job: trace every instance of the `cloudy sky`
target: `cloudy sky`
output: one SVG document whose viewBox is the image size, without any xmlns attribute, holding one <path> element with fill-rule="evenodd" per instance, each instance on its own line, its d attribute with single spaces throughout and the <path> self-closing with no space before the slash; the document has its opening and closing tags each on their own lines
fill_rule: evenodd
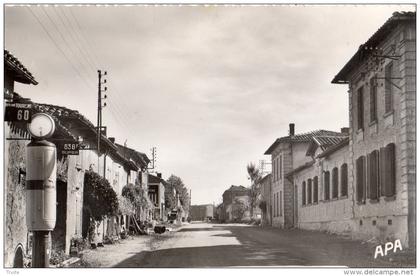
<svg viewBox="0 0 420 276">
<path fill-rule="evenodd" d="M 155 6 L 57 6 L 5 7 L 5 47 L 20 59 L 34 75 L 40 85 L 34 86 L 17 85 L 15 91 L 35 101 L 65 106 L 79 111 L 96 124 L 97 91 L 97 69 L 107 70 L 108 97 L 103 122 L 108 128 L 108 135 L 116 137 L 116 141 L 150 155 L 150 147 L 157 146 L 158 169 L 166 179 L 171 173 L 180 176 L 192 191 L 192 204 L 220 202 L 223 191 L 233 185 L 250 185 L 246 171 L 246 163 L 267 159 L 263 154 L 277 137 L 287 135 L 289 122 L 295 122 L 297 133 L 318 129 L 337 130 L 348 125 L 347 86 L 330 84 L 332 79 L 362 44 L 396 11 L 414 10 L 414 6 L 388 5 L 308 6 Z"/>
</svg>

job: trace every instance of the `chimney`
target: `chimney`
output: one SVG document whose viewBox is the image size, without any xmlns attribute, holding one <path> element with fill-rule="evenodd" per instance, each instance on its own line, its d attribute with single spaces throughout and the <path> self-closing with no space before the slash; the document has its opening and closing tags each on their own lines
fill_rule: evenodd
<svg viewBox="0 0 420 276">
<path fill-rule="evenodd" d="M 349 127 L 345 127 L 341 128 L 341 133 L 345 134 L 349 134 Z"/>
<path fill-rule="evenodd" d="M 294 136 L 295 134 L 295 125 L 294 123 L 290 123 L 289 126 L 289 136 Z"/>
<path fill-rule="evenodd" d="M 162 173 L 156 173 L 156 174 L 158 178 L 162 178 Z"/>
<path fill-rule="evenodd" d="M 115 137 L 108 137 L 109 140 L 113 143 L 115 143 Z"/>
</svg>

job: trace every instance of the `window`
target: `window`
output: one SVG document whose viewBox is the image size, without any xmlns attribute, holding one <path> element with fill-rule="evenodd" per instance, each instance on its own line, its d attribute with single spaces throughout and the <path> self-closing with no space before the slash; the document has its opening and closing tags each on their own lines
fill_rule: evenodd
<svg viewBox="0 0 420 276">
<path fill-rule="evenodd" d="M 388 197 L 394 196 L 396 192 L 396 176 L 395 153 L 395 144 L 391 143 L 385 147 L 380 149 L 380 177 L 381 195 Z"/>
<path fill-rule="evenodd" d="M 385 81 L 384 79 L 385 85 L 385 113 L 391 112 L 393 110 L 392 106 L 393 104 L 392 86 L 393 78 L 392 80 L 393 74 L 393 62 L 390 62 L 385 68 Z"/>
<path fill-rule="evenodd" d="M 365 165 L 365 158 L 366 157 L 362 156 L 356 160 L 356 176 L 357 196 L 357 202 L 360 203 L 364 203 L 365 201 L 366 194 L 365 193 L 366 185 L 366 181 L 365 176 L 366 178 Z"/>
<path fill-rule="evenodd" d="M 347 164 L 343 164 L 340 169 L 341 173 L 341 196 L 347 196 L 348 194 L 348 171 Z"/>
<path fill-rule="evenodd" d="M 338 169 L 336 166 L 332 171 L 332 198 L 338 198 Z"/>
<path fill-rule="evenodd" d="M 281 170 L 280 172 L 281 168 L 281 158 L 280 155 L 277 159 L 277 179 L 280 179 L 281 177 Z"/>
<path fill-rule="evenodd" d="M 370 122 L 373 122 L 377 120 L 377 86 L 376 77 L 377 77 L 376 75 L 370 79 Z"/>
<path fill-rule="evenodd" d="M 282 207 L 282 191 L 280 191 L 280 196 L 279 200 L 280 198 L 279 205 L 280 208 L 279 215 L 282 216 L 282 210 L 283 212 Z"/>
<path fill-rule="evenodd" d="M 280 209 L 279 204 L 279 193 L 277 193 L 277 216 L 281 215 L 280 214 L 279 209 Z"/>
<path fill-rule="evenodd" d="M 330 198 L 330 173 L 331 172 L 327 171 L 325 172 L 324 173 L 324 200 L 329 200 Z"/>
<path fill-rule="evenodd" d="M 362 129 L 363 131 L 364 117 L 364 111 L 363 92 L 363 87 L 362 87 L 358 89 L 357 94 L 357 129 Z"/>
<path fill-rule="evenodd" d="M 302 205 L 305 205 L 306 203 L 306 184 L 304 180 L 302 183 Z"/>
<path fill-rule="evenodd" d="M 376 150 L 367 155 L 367 174 L 368 192 L 367 194 L 368 198 L 372 199 L 373 200 L 377 200 L 379 196 L 379 152 Z"/>
<path fill-rule="evenodd" d="M 318 203 L 318 178 L 316 175 L 313 180 L 313 201 L 314 203 Z"/>
<path fill-rule="evenodd" d="M 308 204 L 311 204 L 312 202 L 312 179 L 308 179 L 307 182 L 307 200 Z"/>
</svg>

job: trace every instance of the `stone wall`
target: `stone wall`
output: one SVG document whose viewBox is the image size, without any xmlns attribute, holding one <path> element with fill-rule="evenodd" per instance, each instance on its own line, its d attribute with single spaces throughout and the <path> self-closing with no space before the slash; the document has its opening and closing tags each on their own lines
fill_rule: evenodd
<svg viewBox="0 0 420 276">
<path fill-rule="evenodd" d="M 27 243 L 28 231 L 26 225 L 26 202 L 25 179 L 25 174 L 20 174 L 20 170 L 25 173 L 26 167 L 25 162 L 26 146 L 29 141 L 20 140 L 5 140 L 4 147 L 4 168 L 5 198 L 6 199 L 4 227 L 5 231 L 4 242 L 4 267 L 13 267 L 15 253 L 20 247 L 25 255 L 31 254 L 28 250 Z M 9 126 L 5 125 L 4 137 L 22 138 L 20 135 L 11 133 Z"/>
</svg>

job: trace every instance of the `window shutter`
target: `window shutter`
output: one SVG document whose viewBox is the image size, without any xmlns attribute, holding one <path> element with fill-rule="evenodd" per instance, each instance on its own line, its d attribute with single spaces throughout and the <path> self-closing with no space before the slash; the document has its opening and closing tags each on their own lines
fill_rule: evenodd
<svg viewBox="0 0 420 276">
<path fill-rule="evenodd" d="M 332 172 L 332 198 L 338 198 L 338 168 L 335 167 Z"/>
<path fill-rule="evenodd" d="M 396 187 L 395 156 L 395 144 L 391 143 L 386 146 L 386 179 L 385 192 L 385 196 L 389 197 L 395 195 Z"/>
<path fill-rule="evenodd" d="M 306 203 L 306 183 L 304 182 L 302 182 L 302 205 L 305 205 Z"/>
<path fill-rule="evenodd" d="M 363 88 L 359 88 L 359 90 L 357 90 L 357 125 L 357 129 L 363 129 L 364 121 L 364 112 L 363 93 Z"/>
<path fill-rule="evenodd" d="M 317 203 L 318 201 L 318 178 L 316 175 L 313 180 L 313 187 L 314 185 L 313 190 L 314 190 L 313 192 L 314 194 L 313 199 L 314 203 Z"/>
<path fill-rule="evenodd" d="M 365 185 L 366 181 L 365 179 L 366 175 L 365 170 L 365 158 L 366 157 L 362 156 L 357 159 L 356 164 L 356 170 L 357 170 L 356 174 L 357 180 L 356 178 L 357 188 L 357 201 L 360 203 L 364 203 L 365 199 Z"/>
<path fill-rule="evenodd" d="M 307 181 L 308 191 L 307 189 L 308 193 L 307 191 L 308 195 L 307 193 L 308 200 L 308 204 L 311 204 L 312 202 L 312 181 L 313 180 L 309 179 Z"/>
<path fill-rule="evenodd" d="M 347 164 L 343 164 L 341 167 L 341 196 L 347 196 L 348 194 L 348 179 Z"/>
<path fill-rule="evenodd" d="M 376 77 L 377 77 L 376 75 L 370 79 L 370 121 L 372 122 L 376 120 L 377 120 L 377 88 Z"/>
<path fill-rule="evenodd" d="M 385 113 L 392 111 L 392 85 L 393 79 L 392 81 L 393 71 L 393 62 L 391 61 L 385 68 L 385 81 L 384 79 L 385 85 Z"/>
<path fill-rule="evenodd" d="M 370 189 L 370 198 L 373 199 L 378 199 L 379 189 L 379 160 L 378 156 L 379 154 L 377 150 L 375 150 L 370 154 L 371 158 L 370 170 L 371 176 L 371 182 L 369 183 Z"/>
<path fill-rule="evenodd" d="M 329 200 L 330 198 L 330 172 L 328 171 L 324 173 L 324 198 L 325 200 Z"/>
<path fill-rule="evenodd" d="M 387 177 L 386 172 L 387 168 L 386 167 L 387 163 L 387 159 L 386 148 L 382 147 L 379 152 L 379 180 L 380 192 L 381 196 L 386 196 L 386 181 Z"/>
<path fill-rule="evenodd" d="M 372 181 L 372 168 L 371 164 L 372 162 L 372 158 L 371 154 L 367 154 L 367 173 L 366 171 L 367 177 L 367 198 L 371 198 L 371 184 L 370 184 Z"/>
</svg>

